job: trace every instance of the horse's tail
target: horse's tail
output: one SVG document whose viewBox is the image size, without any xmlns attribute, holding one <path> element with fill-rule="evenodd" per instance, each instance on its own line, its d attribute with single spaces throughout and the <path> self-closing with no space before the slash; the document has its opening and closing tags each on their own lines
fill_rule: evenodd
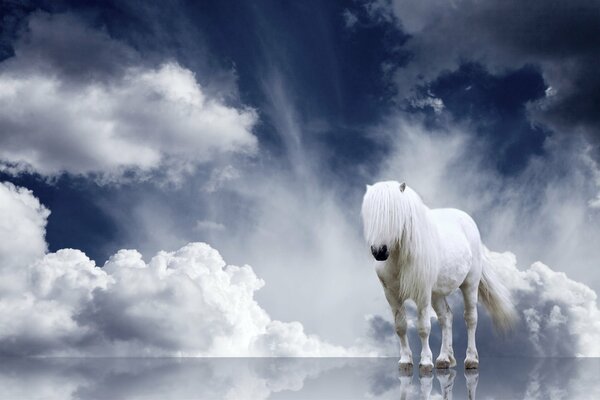
<svg viewBox="0 0 600 400">
<path fill-rule="evenodd" d="M 513 329 L 518 319 L 518 314 L 512 301 L 510 291 L 500 280 L 495 270 L 499 263 L 495 263 L 491 253 L 485 246 L 482 246 L 482 276 L 479 285 L 479 296 L 492 318 L 495 328 L 501 332 L 506 332 Z"/>
</svg>

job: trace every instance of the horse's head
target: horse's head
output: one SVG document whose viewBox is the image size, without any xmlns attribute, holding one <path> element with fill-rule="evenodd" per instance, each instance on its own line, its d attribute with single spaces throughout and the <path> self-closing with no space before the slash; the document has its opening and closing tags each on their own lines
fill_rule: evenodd
<svg viewBox="0 0 600 400">
<path fill-rule="evenodd" d="M 361 214 L 362 214 L 364 233 L 365 239 L 370 247 L 371 253 L 377 261 L 386 261 L 394 247 L 397 246 L 401 232 L 401 216 L 397 205 L 401 203 L 401 197 L 406 187 L 406 183 L 399 183 L 395 181 L 387 181 L 385 182 L 379 182 L 373 185 L 368 185 L 363 200 Z"/>
</svg>

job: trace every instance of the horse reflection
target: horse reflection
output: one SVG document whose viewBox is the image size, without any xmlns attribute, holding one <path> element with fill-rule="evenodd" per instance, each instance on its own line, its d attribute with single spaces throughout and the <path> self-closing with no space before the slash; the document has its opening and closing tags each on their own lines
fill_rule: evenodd
<svg viewBox="0 0 600 400">
<path fill-rule="evenodd" d="M 400 399 L 405 400 L 418 399 L 427 400 L 440 399 L 438 393 L 433 393 L 433 380 L 434 374 L 431 372 L 420 372 L 419 379 L 419 386 L 413 385 L 413 380 L 412 371 L 407 371 L 401 370 L 399 379 L 400 381 Z M 453 400 L 453 392 L 456 375 L 456 371 L 452 369 L 444 369 L 446 370 L 437 369 L 435 375 L 440 388 L 440 392 L 442 400 Z M 467 398 L 470 400 L 475 400 L 479 374 L 477 370 L 466 370 L 465 375 Z"/>
</svg>

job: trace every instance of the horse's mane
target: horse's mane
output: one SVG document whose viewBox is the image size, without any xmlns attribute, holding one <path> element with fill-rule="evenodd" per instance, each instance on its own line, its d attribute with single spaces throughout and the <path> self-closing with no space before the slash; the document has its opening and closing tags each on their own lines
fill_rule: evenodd
<svg viewBox="0 0 600 400">
<path fill-rule="evenodd" d="M 430 295 L 430 290 L 437 276 L 440 254 L 438 230 L 429 216 L 429 209 L 423 202 L 418 194 L 409 187 L 400 191 L 400 183 L 392 181 L 378 183 L 368 188 L 363 200 L 362 211 L 365 238 L 370 245 L 387 244 L 390 248 L 390 257 L 387 262 L 396 262 L 401 265 L 400 294 L 403 298 L 411 298 L 416 301 Z"/>
</svg>

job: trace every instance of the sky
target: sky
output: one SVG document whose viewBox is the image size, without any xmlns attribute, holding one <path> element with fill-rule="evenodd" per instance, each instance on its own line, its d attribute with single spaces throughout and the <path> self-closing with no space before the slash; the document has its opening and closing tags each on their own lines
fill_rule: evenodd
<svg viewBox="0 0 600 400">
<path fill-rule="evenodd" d="M 521 319 L 512 337 L 496 337 L 486 316 L 481 319 L 478 338 L 480 353 L 541 356 L 600 356 L 600 316 L 596 294 L 600 289 L 600 140 L 598 63 L 600 2 L 432 1 L 225 1 L 149 3 L 130 1 L 4 1 L 0 7 L 0 148 L 0 327 L 0 353 L 15 355 L 396 355 L 398 350 L 387 305 L 361 235 L 360 204 L 366 184 L 389 179 L 404 181 L 419 193 L 429 207 L 456 207 L 472 215 L 514 295 Z M 460 300 L 452 297 L 457 353 L 466 347 Z M 432 349 L 438 346 L 440 334 L 433 325 Z"/>
</svg>

